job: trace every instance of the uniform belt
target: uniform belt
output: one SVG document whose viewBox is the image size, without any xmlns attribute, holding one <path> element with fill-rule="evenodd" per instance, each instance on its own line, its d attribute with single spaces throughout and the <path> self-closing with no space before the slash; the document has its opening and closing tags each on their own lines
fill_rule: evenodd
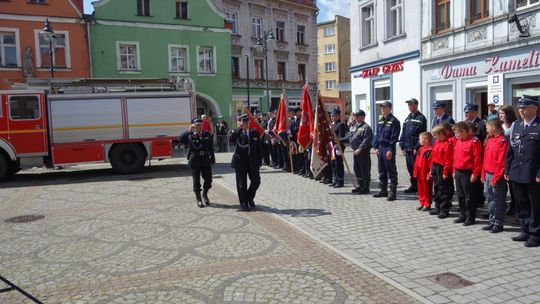
<svg viewBox="0 0 540 304">
<path fill-rule="evenodd" d="M 471 169 L 457 169 L 455 170 L 461 173 L 472 173 L 473 170 Z"/>
<path fill-rule="evenodd" d="M 207 155 L 209 154 L 205 151 L 198 151 L 196 152 L 195 153 L 195 154 L 201 156 Z"/>
</svg>

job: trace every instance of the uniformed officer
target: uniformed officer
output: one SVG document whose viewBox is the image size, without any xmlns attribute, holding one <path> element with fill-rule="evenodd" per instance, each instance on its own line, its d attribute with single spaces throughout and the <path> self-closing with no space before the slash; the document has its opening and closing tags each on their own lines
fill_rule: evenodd
<svg viewBox="0 0 540 304">
<path fill-rule="evenodd" d="M 332 119 L 331 127 L 335 134 L 336 139 L 332 141 L 333 150 L 332 152 L 334 156 L 331 162 L 332 167 L 333 183 L 329 186 L 336 188 L 340 188 L 344 186 L 344 169 L 343 156 L 340 152 L 344 151 L 345 147 L 342 142 L 347 139 L 346 138 L 348 130 L 347 126 L 341 121 L 341 111 L 335 107 L 331 113 L 331 121 Z M 339 144 L 337 139 L 339 139 Z M 341 145 L 340 147 L 337 145 Z"/>
<path fill-rule="evenodd" d="M 403 128 L 399 145 L 403 154 L 406 158 L 406 164 L 410 177 L 411 186 L 407 189 L 404 190 L 404 193 L 415 193 L 418 191 L 417 180 L 413 177 L 414 165 L 416 154 L 419 147 L 419 135 L 427 130 L 427 120 L 425 116 L 418 111 L 418 99 L 412 98 L 406 101 L 410 112 L 403 124 Z"/>
<path fill-rule="evenodd" d="M 521 233 L 517 236 L 511 239 L 515 241 L 524 241 L 525 247 L 535 247 L 540 246 L 540 136 L 540 120 L 537 115 L 539 104 L 538 97 L 523 95 L 519 101 L 519 113 L 522 119 L 514 122 L 510 135 L 510 144 L 507 151 L 505 169 L 505 178 L 511 182 L 514 192 L 521 229 Z"/>
<path fill-rule="evenodd" d="M 374 197 L 387 197 L 387 201 L 394 201 L 396 198 L 396 191 L 398 183 L 398 179 L 396 165 L 396 145 L 398 141 L 401 129 L 400 122 L 392 113 L 392 103 L 389 101 L 384 101 L 378 105 L 381 107 L 382 113 L 378 121 L 377 130 L 374 142 L 374 148 L 378 158 L 378 166 L 380 185 L 381 188 L 379 192 L 374 195 Z M 390 190 L 388 193 L 388 181 L 390 178 Z"/>
<path fill-rule="evenodd" d="M 478 105 L 476 104 L 467 103 L 464 107 L 465 119 L 470 122 L 474 125 L 474 136 L 478 138 L 483 144 L 485 140 L 487 135 L 487 134 L 485 122 L 484 120 L 479 118 L 478 115 Z"/>
<path fill-rule="evenodd" d="M 431 124 L 431 128 L 443 122 L 447 122 L 452 125 L 456 124 L 455 123 L 454 119 L 447 114 L 446 113 L 446 103 L 441 101 L 435 101 L 432 106 L 432 107 L 434 111 L 434 117 Z"/>
<path fill-rule="evenodd" d="M 193 190 L 195 193 L 198 207 L 203 208 L 205 204 L 209 206 L 210 202 L 207 195 L 212 183 L 212 171 L 211 167 L 215 162 L 215 158 L 212 138 L 210 133 L 202 130 L 202 119 L 196 118 L 192 120 L 192 124 L 189 129 L 180 136 L 179 142 L 188 147 L 187 159 L 188 157 L 188 164 L 192 171 L 193 186 Z M 204 181 L 202 189 L 202 199 L 201 196 L 201 185 L 200 180 L 201 174 Z"/>
<path fill-rule="evenodd" d="M 263 164 L 266 166 L 270 166 L 270 152 L 271 148 L 270 139 L 270 135 L 265 133 L 261 135 L 261 147 L 263 160 Z M 267 130 L 269 121 L 268 116 L 263 113 L 261 113 L 262 119 L 261 125 L 264 130 Z"/>
<path fill-rule="evenodd" d="M 245 212 L 255 208 L 254 199 L 258 188 L 260 184 L 260 175 L 259 171 L 262 161 L 262 157 L 259 133 L 254 129 L 249 129 L 249 117 L 246 115 L 239 117 L 240 127 L 232 131 L 230 137 L 231 143 L 235 145 L 235 149 L 230 166 L 235 169 L 236 175 L 236 183 L 240 206 Z M 247 186 L 247 180 L 248 176 L 250 180 L 249 189 Z"/>
<path fill-rule="evenodd" d="M 347 141 L 350 145 L 353 151 L 354 171 L 359 186 L 351 191 L 352 193 L 363 194 L 367 194 L 371 191 L 369 189 L 371 177 L 371 161 L 370 154 L 373 138 L 373 133 L 371 128 L 365 121 L 366 113 L 362 110 L 360 110 L 356 113 L 351 113 L 351 124 L 347 138 Z"/>
</svg>

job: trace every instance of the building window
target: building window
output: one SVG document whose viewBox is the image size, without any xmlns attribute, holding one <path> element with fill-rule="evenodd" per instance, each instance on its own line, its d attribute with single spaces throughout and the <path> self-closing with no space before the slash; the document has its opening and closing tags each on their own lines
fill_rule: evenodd
<svg viewBox="0 0 540 304">
<path fill-rule="evenodd" d="M 214 49 L 210 47 L 200 47 L 198 53 L 199 57 L 198 61 L 199 73 L 215 73 L 214 66 Z"/>
<path fill-rule="evenodd" d="M 277 68 L 278 80 L 282 81 L 286 81 L 286 63 L 284 62 L 277 62 Z"/>
<path fill-rule="evenodd" d="M 436 33 L 443 31 L 444 31 L 450 28 L 450 0 L 435 0 L 436 5 L 435 6 L 435 29 Z"/>
<path fill-rule="evenodd" d="M 260 38 L 262 35 L 262 19 L 260 18 L 253 17 L 252 20 L 252 36 L 258 38 Z"/>
<path fill-rule="evenodd" d="M 306 82 L 306 64 L 298 64 L 298 71 L 299 81 L 302 82 Z"/>
<path fill-rule="evenodd" d="M 188 2 L 178 1 L 176 3 L 176 18 L 181 19 L 188 19 Z"/>
<path fill-rule="evenodd" d="M 301 45 L 305 45 L 305 26 L 303 25 L 297 25 L 297 44 Z"/>
<path fill-rule="evenodd" d="M 325 45 L 325 54 L 330 54 L 335 53 L 335 44 L 327 44 L 329 45 Z"/>
<path fill-rule="evenodd" d="M 403 11 L 402 0 L 388 0 L 388 7 L 389 10 L 388 14 L 389 18 L 388 23 L 388 37 L 392 37 L 397 36 L 403 34 Z"/>
<path fill-rule="evenodd" d="M 126 42 L 128 43 L 117 43 L 118 47 L 117 52 L 118 50 L 118 70 L 123 71 L 136 71 L 140 70 L 139 63 L 139 56 L 138 43 L 132 43 Z"/>
<path fill-rule="evenodd" d="M 281 21 L 276 21 L 276 40 L 281 42 L 285 41 L 285 22 Z"/>
<path fill-rule="evenodd" d="M 374 6 L 372 2 L 371 4 L 361 7 L 362 25 L 362 46 L 367 46 L 375 43 L 375 23 Z"/>
<path fill-rule="evenodd" d="M 188 67 L 187 62 L 188 64 L 187 55 L 187 47 L 181 46 L 170 46 L 169 48 L 169 52 L 170 72 L 172 72 L 183 73 L 188 72 Z"/>
<path fill-rule="evenodd" d="M 482 20 L 488 17 L 489 17 L 489 0 L 470 0 L 469 5 L 470 3 L 469 10 L 470 12 L 469 17 L 470 23 L 474 23 L 475 21 Z"/>
<path fill-rule="evenodd" d="M 256 80 L 263 80 L 264 78 L 264 63 L 262 59 L 255 59 L 254 62 L 254 66 L 255 74 L 254 76 Z"/>
<path fill-rule="evenodd" d="M 226 19 L 232 26 L 232 34 L 238 34 L 237 19 L 237 14 L 233 12 L 226 12 Z"/>
<path fill-rule="evenodd" d="M 150 16 L 150 0 L 137 0 L 137 15 L 142 16 Z"/>
<path fill-rule="evenodd" d="M 332 72 L 336 70 L 336 66 L 335 62 L 328 62 L 326 63 L 325 64 L 325 72 Z"/>
<path fill-rule="evenodd" d="M 17 55 L 16 36 L 15 32 L 0 32 L 0 67 L 17 67 Z"/>
<path fill-rule="evenodd" d="M 331 36 L 335 35 L 335 30 L 334 26 L 328 26 L 324 28 L 324 36 Z"/>
<path fill-rule="evenodd" d="M 68 68 L 68 62 L 67 57 L 69 53 L 67 51 L 66 38 L 66 34 L 56 32 L 54 35 L 53 46 L 53 66 L 57 68 Z M 38 67 L 43 68 L 51 68 L 50 44 L 48 39 L 38 32 L 39 52 Z"/>
<path fill-rule="evenodd" d="M 331 89 L 335 89 L 336 87 L 336 80 L 327 80 L 326 82 L 325 80 L 326 89 L 330 90 Z"/>
<path fill-rule="evenodd" d="M 536 5 L 540 3 L 540 0 L 516 0 L 516 8 L 518 9 L 527 7 L 532 5 Z"/>
<path fill-rule="evenodd" d="M 233 79 L 238 79 L 239 77 L 239 58 L 237 57 L 231 57 L 231 74 Z"/>
</svg>

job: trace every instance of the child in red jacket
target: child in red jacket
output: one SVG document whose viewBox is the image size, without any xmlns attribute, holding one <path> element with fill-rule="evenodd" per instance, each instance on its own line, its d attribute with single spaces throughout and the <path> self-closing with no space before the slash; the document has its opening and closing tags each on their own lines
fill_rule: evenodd
<svg viewBox="0 0 540 304">
<path fill-rule="evenodd" d="M 431 143 L 433 138 L 430 132 L 422 132 L 419 136 L 420 147 L 416 155 L 413 172 L 413 177 L 417 179 L 418 189 L 418 196 L 420 205 L 417 210 L 427 211 L 431 210 L 432 192 L 432 181 L 429 175 L 432 159 L 432 147 Z"/>
<path fill-rule="evenodd" d="M 429 213 L 432 215 L 438 215 L 438 218 L 444 218 L 448 217 L 452 199 L 451 195 L 453 186 L 452 174 L 454 141 L 449 138 L 446 127 L 440 124 L 433 128 L 432 133 L 436 140 L 433 147 L 432 158 L 432 165 L 430 173 L 429 173 L 433 180 L 434 188 L 434 196 L 435 208 Z M 455 138 L 452 133 L 452 138 Z"/>
<path fill-rule="evenodd" d="M 475 224 L 477 202 L 472 200 L 479 196 L 475 191 L 474 183 L 480 182 L 480 177 L 482 169 L 482 142 L 471 133 L 473 129 L 472 124 L 464 122 L 460 122 L 452 126 L 457 139 L 454 145 L 454 159 L 453 166 L 460 211 L 460 216 L 453 222 L 462 224 L 466 226 Z"/>
<path fill-rule="evenodd" d="M 497 119 L 493 119 L 486 122 L 488 137 L 485 144 L 482 174 L 482 182 L 484 182 L 485 195 L 489 208 L 489 215 L 490 223 L 481 229 L 490 231 L 492 233 L 497 233 L 503 231 L 504 220 L 506 209 L 506 199 L 507 185 L 504 179 L 505 156 L 508 144 L 507 140 L 503 133 L 502 122 Z"/>
</svg>

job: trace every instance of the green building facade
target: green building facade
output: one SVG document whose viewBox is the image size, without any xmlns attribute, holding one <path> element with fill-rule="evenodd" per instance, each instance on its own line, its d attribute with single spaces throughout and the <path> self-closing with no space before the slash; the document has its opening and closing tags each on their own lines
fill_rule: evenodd
<svg viewBox="0 0 540 304">
<path fill-rule="evenodd" d="M 232 105 L 231 52 L 230 31 L 225 28 L 225 15 L 209 0 L 100 0 L 93 3 L 95 10 L 90 21 L 89 29 L 93 78 L 164 78 L 193 82 L 196 95 L 197 114 L 209 114 L 216 118 L 220 115 L 229 118 L 235 106 Z"/>
</svg>

